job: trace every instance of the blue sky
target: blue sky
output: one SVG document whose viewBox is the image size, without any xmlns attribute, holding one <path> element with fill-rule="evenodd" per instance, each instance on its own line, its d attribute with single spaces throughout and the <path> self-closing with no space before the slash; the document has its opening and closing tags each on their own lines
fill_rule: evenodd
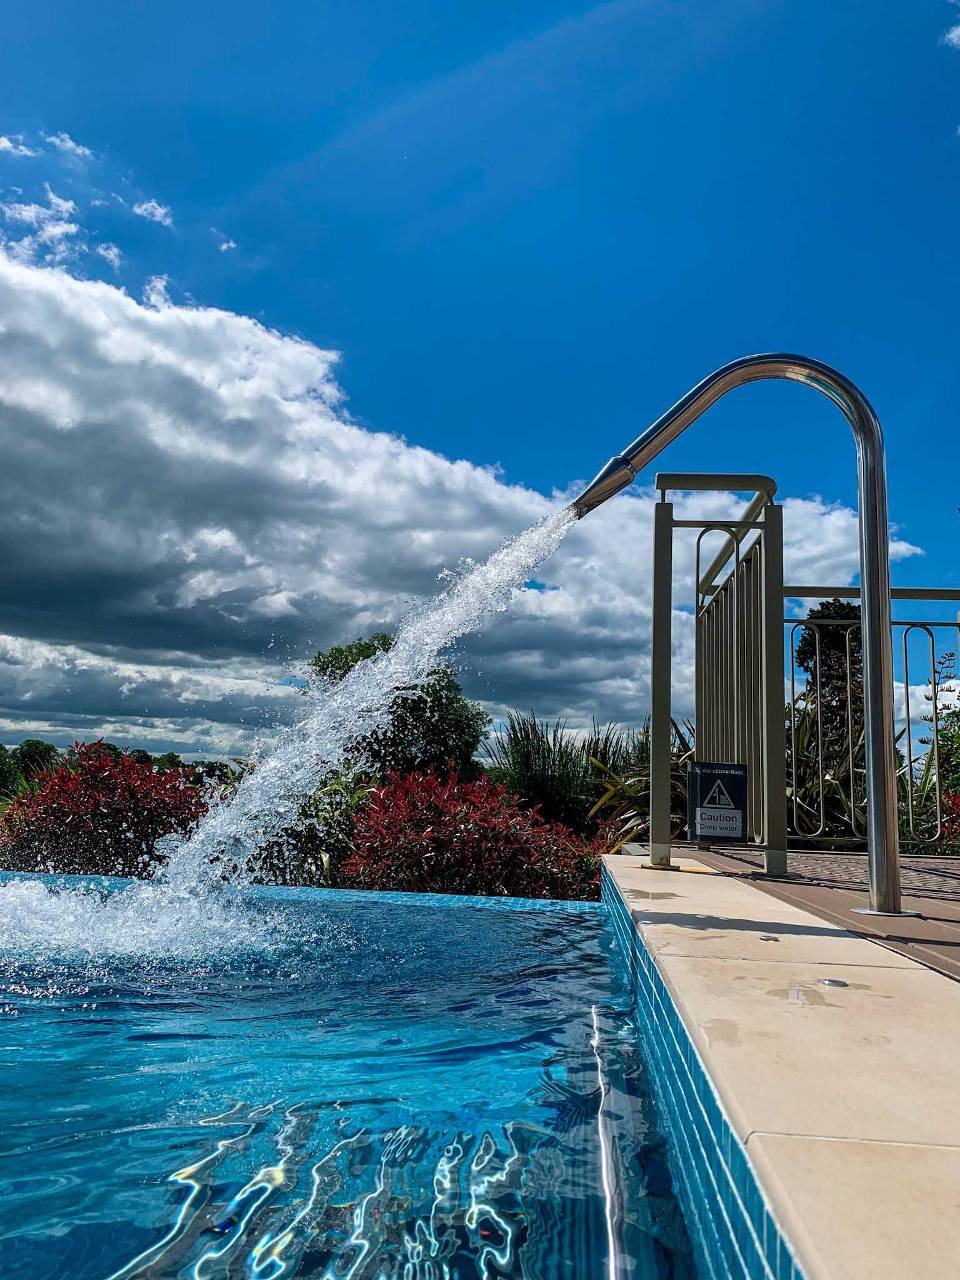
<svg viewBox="0 0 960 1280">
<path fill-rule="evenodd" d="M 81 205 L 97 242 L 120 248 L 119 268 L 90 251 L 71 271 L 115 281 L 138 298 L 148 278 L 165 274 L 171 300 L 220 307 L 343 354 L 336 375 L 354 421 L 450 457 L 501 467 L 505 480 L 544 492 L 583 479 L 705 373 L 729 358 L 760 349 L 800 350 L 835 364 L 863 386 L 887 431 L 892 516 L 904 538 L 925 551 L 895 564 L 895 582 L 960 586 L 956 469 L 960 171 L 960 51 L 944 37 L 960 14 L 947 0 L 878 3 L 794 0 L 567 3 L 382 3 L 30 4 L 9 0 L 0 50 L 0 134 L 40 152 L 28 177 L 24 158 L 0 152 L 4 200 L 39 200 L 40 183 Z M 705 418 L 663 460 L 670 469 L 769 471 L 789 495 L 855 503 L 854 447 L 840 416 L 826 402 L 798 387 L 762 385 L 739 391 Z M 63 132 L 93 154 L 79 157 L 41 140 Z M 161 221 L 130 213 L 136 204 L 170 211 Z"/>
<path fill-rule="evenodd" d="M 445 452 L 503 465 L 508 477 L 542 487 L 593 474 L 600 460 L 720 361 L 757 348 L 810 352 L 851 372 L 875 402 L 890 438 L 892 511 L 933 554 L 956 537 L 958 493 L 935 478 L 930 459 L 956 432 L 960 54 L 940 41 L 954 14 L 941 0 L 894 3 L 543 3 L 403 4 L 7 4 L 0 61 L 0 105 L 8 132 L 60 128 L 98 149 L 177 213 L 177 244 L 162 246 L 178 286 L 204 300 L 251 314 L 344 352 L 341 380 L 360 419 Z M 767 469 L 793 489 L 853 498 L 851 449 L 831 411 L 797 388 L 756 388 L 737 397 L 677 449 L 677 466 Z M 237 254 L 212 254 L 208 224 L 240 243 Z M 156 268 L 155 235 L 145 235 L 136 252 Z"/>
</svg>

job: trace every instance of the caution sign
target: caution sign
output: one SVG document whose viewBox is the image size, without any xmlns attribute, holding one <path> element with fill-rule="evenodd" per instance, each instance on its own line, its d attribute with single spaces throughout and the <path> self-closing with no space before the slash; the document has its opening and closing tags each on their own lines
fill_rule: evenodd
<svg viewBox="0 0 960 1280">
<path fill-rule="evenodd" d="M 688 819 L 690 838 L 697 840 L 743 842 L 746 838 L 747 774 L 745 765 L 736 764 L 695 762 L 688 765 Z"/>
</svg>

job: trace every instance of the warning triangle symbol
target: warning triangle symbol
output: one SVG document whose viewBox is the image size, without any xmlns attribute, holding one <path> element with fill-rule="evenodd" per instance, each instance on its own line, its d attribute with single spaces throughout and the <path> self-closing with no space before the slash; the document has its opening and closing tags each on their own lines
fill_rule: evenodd
<svg viewBox="0 0 960 1280">
<path fill-rule="evenodd" d="M 732 800 L 721 781 L 717 780 L 706 798 L 702 803 L 702 807 L 707 808 L 735 808 Z"/>
</svg>

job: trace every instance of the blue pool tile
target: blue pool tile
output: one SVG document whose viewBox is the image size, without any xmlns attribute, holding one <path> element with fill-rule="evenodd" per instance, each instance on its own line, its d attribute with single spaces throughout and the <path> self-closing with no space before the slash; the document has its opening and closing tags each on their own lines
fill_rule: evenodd
<svg viewBox="0 0 960 1280">
<path fill-rule="evenodd" d="M 672 1141 L 671 1164 L 679 1197 L 697 1244 L 701 1273 L 709 1280 L 805 1280 L 800 1267 L 769 1208 L 742 1143 L 734 1131 L 668 989 L 606 867 L 602 870 L 601 899 L 615 924 L 615 933 L 630 971 L 641 1041 L 655 1091 Z"/>
</svg>

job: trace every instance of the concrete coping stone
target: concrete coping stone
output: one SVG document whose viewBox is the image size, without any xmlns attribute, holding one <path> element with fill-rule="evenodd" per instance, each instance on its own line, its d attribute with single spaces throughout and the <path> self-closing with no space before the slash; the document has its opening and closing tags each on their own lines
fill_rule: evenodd
<svg viewBox="0 0 960 1280">
<path fill-rule="evenodd" d="M 960 1273 L 960 984 L 918 963 L 690 858 L 679 858 L 672 870 L 651 869 L 640 856 L 609 855 L 603 864 L 663 982 L 759 1182 L 808 1280 L 902 1280 L 903 1276 L 949 1280 Z"/>
</svg>

